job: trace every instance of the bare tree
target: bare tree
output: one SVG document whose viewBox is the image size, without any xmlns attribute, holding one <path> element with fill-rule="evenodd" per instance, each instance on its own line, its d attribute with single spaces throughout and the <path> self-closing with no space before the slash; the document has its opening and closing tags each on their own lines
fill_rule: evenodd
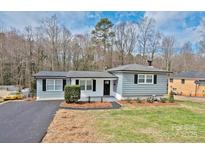
<svg viewBox="0 0 205 154">
<path fill-rule="evenodd" d="M 155 27 L 155 20 L 151 18 L 145 17 L 144 16 L 143 20 L 138 23 L 138 35 L 137 39 L 138 43 L 138 47 L 142 58 L 141 59 L 141 63 L 143 63 L 143 65 L 146 61 L 147 54 L 149 50 L 149 46 L 151 41 L 152 41 Z"/>
<path fill-rule="evenodd" d="M 42 70 L 56 70 L 60 71 L 77 70 L 104 70 L 105 66 L 110 67 L 114 67 L 120 64 L 124 64 L 136 62 L 144 64 L 148 58 L 154 61 L 154 66 L 174 71 L 184 71 L 194 70 L 205 71 L 205 31 L 201 30 L 201 35 L 200 42 L 198 42 L 199 48 L 193 48 L 191 43 L 189 42 L 184 43 L 182 47 L 178 47 L 178 50 L 175 50 L 175 38 L 172 36 L 163 36 L 163 34 L 157 31 L 154 19 L 145 17 L 138 24 L 127 22 L 122 22 L 114 26 L 108 19 L 104 19 L 96 24 L 94 33 L 90 34 L 82 34 L 72 35 L 68 28 L 65 26 L 61 26 L 55 15 L 53 17 L 47 18 L 40 22 L 38 27 L 25 26 L 24 32 L 14 28 L 8 29 L 0 29 L 0 84 L 18 84 L 24 86 L 31 86 L 32 74 Z M 204 23 L 205 28 L 205 20 Z"/>
<path fill-rule="evenodd" d="M 33 58 L 34 42 L 34 37 L 32 26 L 28 25 L 30 26 L 26 26 L 25 29 L 25 37 L 27 44 L 26 50 L 27 49 L 28 49 L 27 60 L 26 58 L 26 63 L 28 67 L 29 68 L 25 71 L 28 72 L 28 78 L 29 86 L 31 86 L 32 80 L 33 71 L 34 63 Z"/>
<path fill-rule="evenodd" d="M 174 53 L 174 46 L 175 40 L 173 36 L 165 36 L 164 38 L 163 36 L 162 45 L 162 54 L 164 58 L 165 64 L 165 66 L 166 70 L 171 71 L 172 58 Z"/>
<path fill-rule="evenodd" d="M 52 57 L 48 58 L 51 60 L 51 68 L 49 69 L 54 70 L 55 70 L 59 68 L 60 68 L 59 56 L 58 51 L 59 46 L 59 42 L 60 28 L 57 21 L 57 17 L 58 16 L 54 15 L 50 18 L 46 18 L 43 22 L 42 28 L 45 30 L 45 34 L 46 33 L 48 38 L 51 45 L 51 50 L 52 52 L 50 56 Z"/>
<path fill-rule="evenodd" d="M 62 58 L 63 62 L 63 69 L 61 69 L 65 71 L 69 70 L 70 66 L 71 56 L 70 48 L 72 36 L 70 31 L 64 26 L 63 25 L 62 36 L 62 45 L 61 43 L 62 47 L 62 50 L 63 54 Z"/>
<path fill-rule="evenodd" d="M 132 23 L 129 23 L 123 22 L 115 26 L 115 44 L 117 49 L 120 53 L 121 66 L 122 65 L 124 64 L 124 58 L 126 54 L 132 54 L 133 50 L 134 51 L 136 43 L 136 38 L 137 34 L 136 29 L 136 25 Z"/>
<path fill-rule="evenodd" d="M 150 53 L 150 57 L 149 55 L 151 61 L 154 61 L 154 57 L 157 52 L 159 52 L 161 38 L 161 34 L 159 32 L 155 31 L 156 32 L 153 32 L 152 38 L 149 43 L 149 48 L 148 52 Z"/>
</svg>

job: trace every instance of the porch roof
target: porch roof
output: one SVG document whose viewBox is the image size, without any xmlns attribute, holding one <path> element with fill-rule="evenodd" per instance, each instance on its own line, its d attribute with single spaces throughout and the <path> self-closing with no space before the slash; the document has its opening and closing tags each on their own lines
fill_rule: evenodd
<svg viewBox="0 0 205 154">
<path fill-rule="evenodd" d="M 54 71 L 41 71 L 33 75 L 34 77 L 39 78 L 47 78 L 45 77 L 52 78 L 50 77 L 59 78 L 117 78 L 116 76 L 108 72 L 102 71 L 103 72 L 97 71 L 70 71 L 66 72 Z"/>
<path fill-rule="evenodd" d="M 75 78 L 117 78 L 116 76 L 108 72 L 103 71 L 99 72 L 101 71 L 69 71 L 68 73 L 68 77 Z"/>
</svg>

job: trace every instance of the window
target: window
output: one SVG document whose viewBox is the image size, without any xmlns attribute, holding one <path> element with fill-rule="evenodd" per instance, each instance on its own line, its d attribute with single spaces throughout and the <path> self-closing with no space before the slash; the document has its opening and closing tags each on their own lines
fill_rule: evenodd
<svg viewBox="0 0 205 154">
<path fill-rule="evenodd" d="M 80 88 L 81 90 L 85 90 L 85 80 L 80 80 Z"/>
<path fill-rule="evenodd" d="M 60 79 L 47 79 L 46 82 L 46 90 L 49 91 L 62 91 L 62 80 Z"/>
<path fill-rule="evenodd" d="M 86 85 L 87 89 L 85 90 L 92 90 L 92 84 L 91 80 L 87 80 L 87 87 Z"/>
<path fill-rule="evenodd" d="M 80 80 L 80 86 L 81 90 L 92 90 L 92 80 Z"/>
<path fill-rule="evenodd" d="M 153 81 L 153 75 L 146 75 L 146 83 L 150 83 L 150 85 Z"/>
<path fill-rule="evenodd" d="M 138 83 L 141 84 L 153 84 L 153 74 L 139 74 L 138 77 Z"/>
<path fill-rule="evenodd" d="M 185 79 L 181 79 L 181 84 L 184 84 L 185 83 Z"/>
<path fill-rule="evenodd" d="M 170 78 L 170 83 L 173 83 L 173 78 Z"/>
<path fill-rule="evenodd" d="M 145 83 L 145 75 L 138 75 L 138 83 Z"/>
</svg>

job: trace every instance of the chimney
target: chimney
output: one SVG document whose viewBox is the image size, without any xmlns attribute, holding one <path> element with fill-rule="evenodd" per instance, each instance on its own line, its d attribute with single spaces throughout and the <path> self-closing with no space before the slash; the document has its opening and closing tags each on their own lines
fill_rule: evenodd
<svg viewBox="0 0 205 154">
<path fill-rule="evenodd" d="M 152 66 L 152 60 L 147 60 L 148 64 L 148 66 Z"/>
</svg>

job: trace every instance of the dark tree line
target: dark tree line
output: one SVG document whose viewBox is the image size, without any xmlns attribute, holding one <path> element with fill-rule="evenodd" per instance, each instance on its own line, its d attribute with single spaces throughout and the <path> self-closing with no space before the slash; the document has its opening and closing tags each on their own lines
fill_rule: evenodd
<svg viewBox="0 0 205 154">
<path fill-rule="evenodd" d="M 156 29 L 154 19 L 145 17 L 137 23 L 129 22 L 121 22 L 114 25 L 108 18 L 103 18 L 97 23 L 90 34 L 72 34 L 70 30 L 64 25 L 60 25 L 56 15 L 52 16 L 52 17 L 44 19 L 40 22 L 38 27 L 33 27 L 29 25 L 25 27 L 24 31 L 19 31 L 15 28 L 5 31 L 1 28 L 0 35 L 0 84 L 5 85 L 11 84 L 27 86 L 31 86 L 33 79 L 32 74 L 42 70 L 60 71 L 77 70 L 103 70 L 120 65 L 133 63 L 146 64 L 148 60 L 152 60 L 154 66 L 171 71 L 183 71 L 196 70 L 205 71 L 205 31 L 201 31 L 201 38 L 198 44 L 198 49 L 193 49 L 191 42 L 187 42 L 176 50 L 176 45 L 177 39 L 173 36 L 166 36 Z"/>
</svg>

